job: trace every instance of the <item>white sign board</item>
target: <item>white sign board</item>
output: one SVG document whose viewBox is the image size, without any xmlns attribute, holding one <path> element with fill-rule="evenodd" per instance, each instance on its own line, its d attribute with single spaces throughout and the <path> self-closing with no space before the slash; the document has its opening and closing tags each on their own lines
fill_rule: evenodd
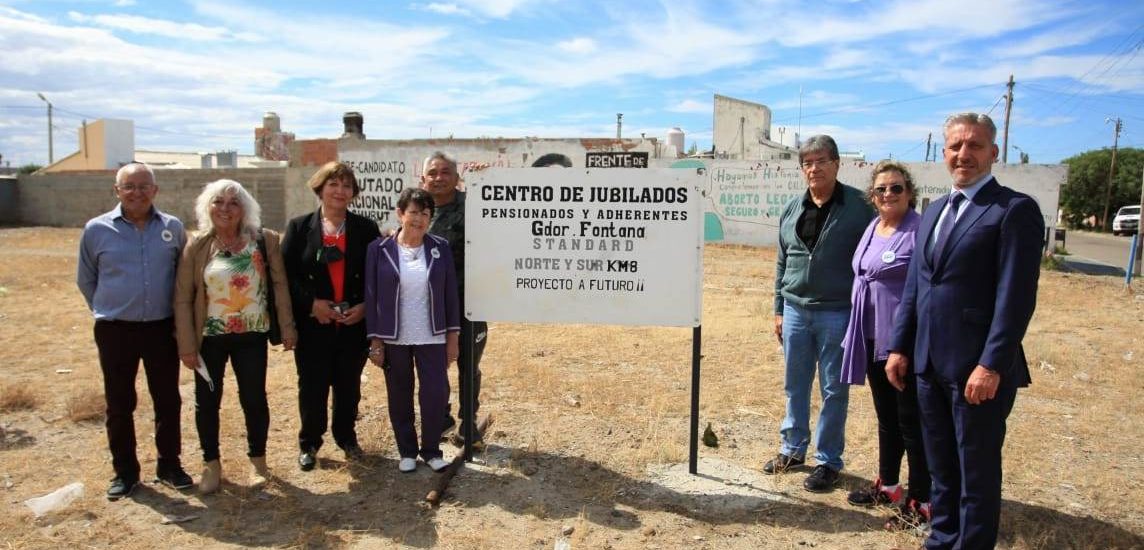
<svg viewBox="0 0 1144 550">
<path fill-rule="evenodd" d="M 339 159 L 349 165 L 353 170 L 358 182 L 361 192 L 350 205 L 351 210 L 373 220 L 383 227 L 397 227 L 396 218 L 394 214 L 398 196 L 406 186 L 419 187 L 419 180 L 413 173 L 414 160 L 391 155 L 384 151 L 354 150 L 340 153 Z"/>
<path fill-rule="evenodd" d="M 466 231 L 466 317 L 474 320 L 555 323 L 578 323 L 696 327 L 701 321 L 703 186 L 708 177 L 699 169 L 527 169 L 493 169 L 468 175 L 465 217 Z"/>
</svg>

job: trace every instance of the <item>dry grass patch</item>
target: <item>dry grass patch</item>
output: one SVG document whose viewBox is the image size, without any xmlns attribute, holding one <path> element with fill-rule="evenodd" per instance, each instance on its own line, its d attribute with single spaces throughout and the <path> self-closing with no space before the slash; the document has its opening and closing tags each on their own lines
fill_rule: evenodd
<svg viewBox="0 0 1144 550">
<path fill-rule="evenodd" d="M 33 410 L 37 408 L 40 402 L 39 398 L 30 388 L 23 386 L 5 386 L 0 391 L 0 412 L 11 412 Z"/>
<path fill-rule="evenodd" d="M 773 249 L 707 245 L 704 254 L 704 299 L 700 428 L 710 421 L 722 444 L 716 449 L 700 447 L 700 477 L 681 479 L 650 476 L 649 471 L 686 463 L 690 388 L 690 329 L 492 323 L 483 367 L 482 412 L 497 416 L 486 450 L 454 479 L 440 508 L 430 508 L 422 502 L 436 475 L 421 467 L 415 474 L 398 474 L 381 372 L 366 367 L 357 436 L 370 457 L 366 465 L 347 465 L 327 432 L 317 471 L 297 470 L 297 379 L 291 353 L 271 350 L 267 386 L 272 418 L 266 456 L 276 479 L 261 492 L 247 489 L 246 432 L 233 374 L 228 367 L 222 407 L 220 441 L 227 483 L 219 494 L 205 498 L 150 484 L 129 501 L 109 503 L 99 495 L 111 472 L 102 426 L 104 402 L 91 319 L 74 284 L 77 229 L 0 228 L 0 285 L 8 288 L 0 313 L 0 358 L 0 387 L 40 388 L 38 411 L 0 414 L 8 444 L 0 456 L 0 484 L 9 503 L 44 494 L 68 478 L 85 482 L 90 495 L 73 505 L 75 513 L 35 522 L 16 504 L 0 517 L 0 547 L 235 548 L 551 548 L 561 536 L 575 548 L 877 548 L 918 546 L 918 536 L 882 532 L 885 513 L 847 506 L 846 492 L 872 481 L 877 459 L 876 421 L 867 387 L 851 388 L 843 482 L 835 492 L 818 496 L 802 490 L 805 473 L 764 477 L 757 470 L 776 450 L 784 410 L 781 348 L 772 333 Z M 1044 272 L 1025 350 L 1033 369 L 1033 385 L 1019 393 L 1006 438 L 1004 499 L 1000 548 L 1144 548 L 1144 423 L 1144 379 L 1138 375 L 1144 355 L 1144 295 L 1125 295 L 1119 279 Z M 183 465 L 197 479 L 200 463 L 190 374 L 181 372 Z M 154 469 L 153 417 L 143 372 L 136 385 L 140 403 L 135 418 L 139 460 L 146 474 Z M 196 515 L 198 519 L 177 525 L 159 525 L 162 515 Z M 456 368 L 449 368 L 456 407 Z M 709 484 L 699 491 L 687 488 L 694 481 Z M 444 444 L 447 459 L 456 450 Z"/>
<path fill-rule="evenodd" d="M 99 390 L 85 389 L 76 394 L 69 395 L 65 403 L 65 416 L 74 423 L 98 422 L 103 420 L 105 415 L 105 402 L 103 394 Z"/>
</svg>

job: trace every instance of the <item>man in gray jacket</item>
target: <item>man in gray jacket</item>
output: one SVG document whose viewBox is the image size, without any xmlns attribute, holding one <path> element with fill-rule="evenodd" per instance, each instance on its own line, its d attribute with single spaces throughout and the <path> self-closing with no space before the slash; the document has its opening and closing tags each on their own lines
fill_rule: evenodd
<svg viewBox="0 0 1144 550">
<path fill-rule="evenodd" d="M 820 135 L 809 138 L 799 149 L 799 161 L 808 185 L 807 192 L 787 203 L 780 220 L 775 283 L 775 334 L 783 346 L 785 365 L 786 414 L 781 426 L 781 447 L 779 453 L 762 467 L 765 474 L 779 473 L 804 464 L 810 437 L 809 425 L 810 393 L 817 369 L 822 398 L 822 406 L 815 434 L 815 467 L 804 483 L 805 490 L 825 493 L 833 489 L 843 465 L 842 458 L 848 400 L 848 386 L 841 381 L 842 342 L 850 312 L 850 291 L 853 279 L 851 260 L 863 232 L 875 214 L 860 190 L 842 184 L 837 179 L 840 163 L 837 145 L 830 136 Z"/>
</svg>

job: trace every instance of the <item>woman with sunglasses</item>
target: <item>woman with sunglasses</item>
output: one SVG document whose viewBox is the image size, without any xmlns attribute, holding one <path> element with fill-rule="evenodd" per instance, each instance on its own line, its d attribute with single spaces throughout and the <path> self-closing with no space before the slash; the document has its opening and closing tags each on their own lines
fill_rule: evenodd
<svg viewBox="0 0 1144 550">
<path fill-rule="evenodd" d="M 848 503 L 858 506 L 890 505 L 896 507 L 896 512 L 884 526 L 890 530 L 926 523 L 929 519 L 930 479 L 922 441 L 918 411 L 915 376 L 911 372 L 906 378 L 905 389 L 900 392 L 891 386 L 884 371 L 897 308 L 902 296 L 920 217 L 916 210 L 916 191 L 912 177 L 905 165 L 885 159 L 874 167 L 866 195 L 879 214 L 869 225 L 859 243 L 852 261 L 855 276 L 851 294 L 852 310 L 843 345 L 842 381 L 860 386 L 868 375 L 878 423 L 879 460 L 878 475 L 872 486 L 850 492 Z M 899 477 L 903 453 L 907 456 L 909 469 L 907 491 L 901 487 Z"/>
<path fill-rule="evenodd" d="M 318 210 L 291 220 L 284 235 L 282 246 L 298 334 L 294 355 L 298 376 L 301 425 L 299 432 L 299 468 L 305 472 L 317 467 L 317 454 L 327 427 L 330 391 L 333 395 L 333 414 L 329 425 L 334 441 L 351 461 L 362 457 L 355 426 L 360 398 L 360 377 L 369 353 L 364 320 L 364 272 L 366 251 L 370 243 L 379 237 L 377 223 L 348 210 L 349 203 L 362 191 L 351 168 L 344 163 L 332 161 L 322 166 L 306 184 L 319 199 Z"/>
</svg>

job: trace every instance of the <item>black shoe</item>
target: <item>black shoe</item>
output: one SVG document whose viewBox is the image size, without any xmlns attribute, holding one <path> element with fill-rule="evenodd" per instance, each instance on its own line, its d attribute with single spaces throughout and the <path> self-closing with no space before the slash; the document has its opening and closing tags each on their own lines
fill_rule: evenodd
<svg viewBox="0 0 1144 550">
<path fill-rule="evenodd" d="M 804 464 L 804 459 L 792 457 L 782 453 L 778 453 L 776 457 L 765 463 L 763 467 L 763 472 L 768 475 L 772 474 L 781 473 L 788 471 Z"/>
<path fill-rule="evenodd" d="M 441 439 L 445 440 L 449 438 L 455 430 L 457 426 L 457 421 L 451 416 L 453 415 L 447 413 L 443 422 L 443 425 L 441 433 Z"/>
<path fill-rule="evenodd" d="M 317 466 L 316 450 L 308 450 L 301 453 L 298 459 L 299 468 L 303 471 L 311 471 Z"/>
<path fill-rule="evenodd" d="M 804 489 L 811 492 L 819 493 L 823 493 L 832 491 L 839 477 L 839 472 L 834 470 L 823 464 L 818 464 L 804 482 Z"/>
<path fill-rule="evenodd" d="M 852 505 L 868 507 L 897 504 L 903 499 L 904 491 L 900 485 L 892 492 L 885 490 L 880 479 L 877 479 L 873 485 L 863 489 L 858 489 L 851 492 L 847 498 L 848 503 Z"/>
<path fill-rule="evenodd" d="M 116 501 L 122 498 L 128 497 L 133 494 L 139 484 L 138 479 L 127 479 L 117 476 L 112 480 L 107 492 L 107 498 L 111 501 Z"/>
<path fill-rule="evenodd" d="M 347 460 L 350 461 L 361 461 L 365 456 L 365 452 L 357 444 L 343 448 L 343 451 Z"/>
<path fill-rule="evenodd" d="M 188 488 L 194 485 L 192 478 L 179 466 L 166 469 L 157 473 L 155 480 L 157 482 L 163 483 L 173 488 L 180 490 Z"/>
</svg>

